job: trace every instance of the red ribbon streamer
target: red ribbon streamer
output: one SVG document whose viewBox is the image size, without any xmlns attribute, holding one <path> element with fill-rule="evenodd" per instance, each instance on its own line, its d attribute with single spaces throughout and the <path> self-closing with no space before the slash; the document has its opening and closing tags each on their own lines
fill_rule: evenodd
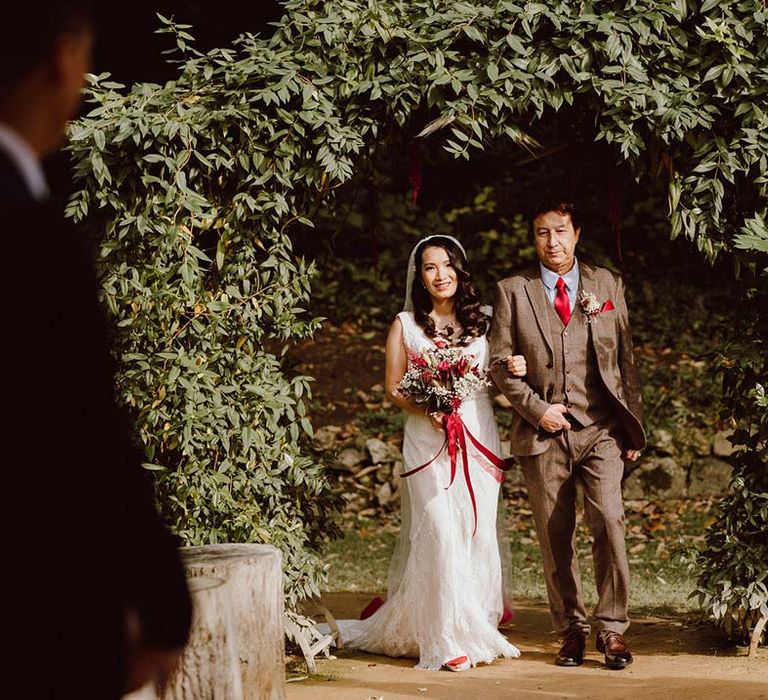
<svg viewBox="0 0 768 700">
<path fill-rule="evenodd" d="M 446 437 L 440 449 L 429 461 L 402 474 L 400 478 L 406 478 L 415 474 L 430 466 L 447 447 L 450 461 L 450 480 L 446 490 L 453 485 L 457 470 L 457 451 L 461 449 L 462 459 L 462 469 L 473 509 L 474 524 L 472 536 L 474 537 L 477 529 L 477 506 L 469 468 L 467 448 L 467 438 L 492 465 L 502 471 L 507 471 L 511 465 L 493 453 L 476 438 L 467 428 L 458 412 L 454 412 L 443 417 L 443 427 Z"/>
<path fill-rule="evenodd" d="M 418 141 L 413 141 L 409 148 L 409 174 L 408 172 L 409 181 L 412 187 L 411 199 L 413 203 L 417 202 L 421 188 L 422 182 L 420 144 Z"/>
</svg>

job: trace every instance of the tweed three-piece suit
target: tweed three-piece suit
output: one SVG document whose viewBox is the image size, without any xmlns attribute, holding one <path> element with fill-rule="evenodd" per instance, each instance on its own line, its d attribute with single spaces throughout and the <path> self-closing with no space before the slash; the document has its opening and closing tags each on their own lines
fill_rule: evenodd
<svg viewBox="0 0 768 700">
<path fill-rule="evenodd" d="M 624 449 L 643 449 L 645 437 L 642 425 L 642 404 L 621 277 L 605 269 L 579 263 L 579 293 L 590 292 L 604 310 L 589 318 L 578 301 L 566 326 L 547 297 L 539 266 L 515 274 L 497 284 L 491 335 L 491 377 L 512 405 L 511 451 L 521 464 L 538 533 L 553 623 L 559 633 L 591 630 L 584 604 L 574 543 L 577 482 L 581 484 L 584 494 L 585 519 L 593 538 L 593 554 L 598 601 L 592 616 L 595 629 L 623 633 L 630 623 L 627 615 L 629 584 L 621 487 Z M 550 434 L 538 425 L 549 406 L 560 403 L 567 407 L 572 429 Z M 528 367 L 526 377 L 515 377 L 508 373 L 503 358 L 517 353 L 525 356 Z"/>
</svg>

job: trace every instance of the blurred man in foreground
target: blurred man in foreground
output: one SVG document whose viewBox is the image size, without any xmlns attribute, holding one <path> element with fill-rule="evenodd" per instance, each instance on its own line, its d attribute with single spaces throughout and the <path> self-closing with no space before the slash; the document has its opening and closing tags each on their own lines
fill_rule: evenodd
<svg viewBox="0 0 768 700">
<path fill-rule="evenodd" d="M 71 230 L 58 207 L 50 203 L 40 159 L 61 144 L 66 122 L 77 114 L 85 71 L 89 70 L 94 27 L 90 4 L 84 0 L 28 1 L 5 6 L 0 15 L 0 288 L 2 339 L 0 343 L 0 438 L 2 506 L 0 510 L 2 600 L 0 646 L 0 687 L 8 698 L 115 698 L 150 681 L 161 681 L 173 668 L 190 631 L 190 602 L 175 543 L 154 510 L 151 490 L 113 397 L 112 370 L 104 326 L 96 298 L 96 279 L 76 233 Z"/>
</svg>

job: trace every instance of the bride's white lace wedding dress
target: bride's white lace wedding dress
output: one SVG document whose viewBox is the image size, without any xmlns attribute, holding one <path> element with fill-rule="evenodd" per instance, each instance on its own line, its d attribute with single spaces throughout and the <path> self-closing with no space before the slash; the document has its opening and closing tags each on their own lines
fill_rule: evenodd
<svg viewBox="0 0 768 700">
<path fill-rule="evenodd" d="M 439 670 L 446 662 L 464 654 L 473 665 L 500 657 L 519 657 L 519 651 L 496 629 L 503 612 L 501 560 L 497 536 L 497 511 L 501 473 L 468 441 L 469 473 L 477 504 L 475 513 L 459 456 L 456 477 L 450 488 L 450 460 L 446 449 L 427 467 L 401 481 L 402 523 L 400 538 L 390 566 L 387 601 L 367 620 L 340 620 L 339 625 L 344 645 L 382 655 L 419 657 L 418 669 Z M 426 463 L 440 451 L 445 436 L 434 428 L 427 417 L 410 413 L 405 424 L 403 452 L 406 471 Z M 494 454 L 500 455 L 499 439 L 488 392 L 482 392 L 463 402 L 459 412 L 467 429 Z M 399 314 L 406 350 L 418 353 L 435 346 L 407 310 Z M 489 349 L 485 335 L 475 339 L 462 350 L 482 369 L 487 369 Z M 473 536 L 476 514 L 477 528 Z"/>
</svg>

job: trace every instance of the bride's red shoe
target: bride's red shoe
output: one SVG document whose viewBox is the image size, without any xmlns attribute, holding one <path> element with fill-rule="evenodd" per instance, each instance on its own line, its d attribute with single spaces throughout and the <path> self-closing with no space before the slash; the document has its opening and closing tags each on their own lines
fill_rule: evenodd
<svg viewBox="0 0 768 700">
<path fill-rule="evenodd" d="M 503 613 L 498 626 L 501 626 L 511 622 L 514 620 L 515 614 L 513 610 L 508 608 L 504 607 Z"/>
<path fill-rule="evenodd" d="M 463 655 L 455 658 L 449 661 L 444 664 L 447 669 L 452 671 L 457 672 L 463 671 L 469 669 L 471 665 L 467 656 Z"/>
<path fill-rule="evenodd" d="M 360 620 L 365 620 L 373 615 L 385 602 L 382 598 L 377 596 L 373 598 L 369 604 L 364 608 L 360 615 Z"/>
</svg>

